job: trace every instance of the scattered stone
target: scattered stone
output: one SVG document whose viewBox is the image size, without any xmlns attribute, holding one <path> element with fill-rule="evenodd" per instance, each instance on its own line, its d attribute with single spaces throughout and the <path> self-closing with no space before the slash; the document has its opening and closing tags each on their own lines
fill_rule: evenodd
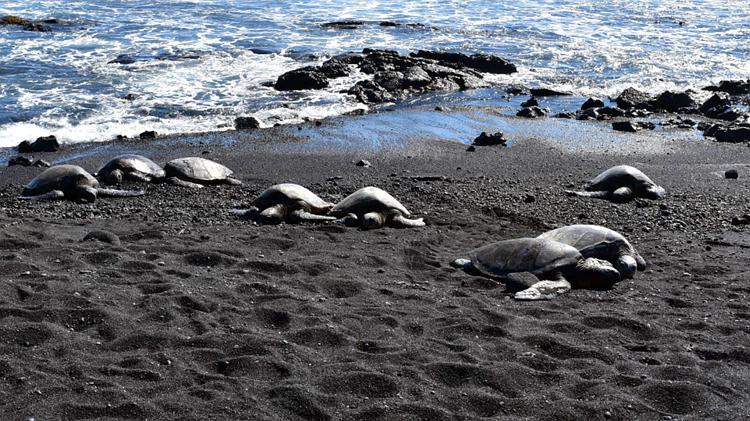
<svg viewBox="0 0 750 421">
<path fill-rule="evenodd" d="M 131 93 L 129 93 L 122 97 L 122 99 L 129 101 L 133 101 L 139 97 L 139 95 Z"/>
<path fill-rule="evenodd" d="M 535 97 L 532 96 L 530 99 L 520 104 L 522 107 L 526 107 L 539 106 L 539 102 L 538 101 Z"/>
<path fill-rule="evenodd" d="M 151 140 L 156 138 L 157 136 L 157 132 L 155 131 L 145 131 L 141 133 L 140 132 L 139 138 L 142 140 Z"/>
<path fill-rule="evenodd" d="M 513 86 L 506 89 L 506 93 L 513 96 L 524 95 L 526 92 L 524 88 L 515 86 Z"/>
<path fill-rule="evenodd" d="M 60 149 L 60 145 L 55 136 L 51 134 L 50 136 L 42 137 L 37 138 L 34 142 L 24 141 L 19 144 L 17 149 L 19 153 L 49 152 L 55 152 Z"/>
<path fill-rule="evenodd" d="M 32 161 L 28 158 L 21 156 L 17 156 L 9 159 L 8 163 L 8 167 L 17 165 L 20 166 L 30 166 L 32 165 Z"/>
<path fill-rule="evenodd" d="M 356 163 L 356 166 L 368 168 L 372 166 L 372 165 L 369 161 L 365 160 L 361 160 Z"/>
<path fill-rule="evenodd" d="M 507 139 L 504 138 L 504 134 L 502 132 L 498 132 L 491 134 L 485 133 L 487 132 L 482 132 L 478 137 L 474 139 L 472 145 L 479 146 L 490 146 L 497 145 L 506 146 Z"/>
<path fill-rule="evenodd" d="M 476 151 L 476 147 L 472 145 L 471 145 L 465 150 L 468 152 L 474 152 Z"/>
<path fill-rule="evenodd" d="M 731 220 L 731 224 L 736 226 L 739 225 L 746 225 L 750 224 L 750 215 L 746 214 L 738 217 L 733 217 Z"/>
<path fill-rule="evenodd" d="M 234 122 L 236 130 L 243 130 L 256 129 L 260 127 L 260 123 L 255 117 L 249 116 L 247 117 L 237 117 Z"/>
<path fill-rule="evenodd" d="M 51 163 L 48 163 L 50 162 L 44 160 L 38 159 L 31 164 L 31 166 L 36 167 L 41 167 L 46 168 L 51 167 Z"/>
<path fill-rule="evenodd" d="M 738 179 L 738 171 L 735 169 L 730 169 L 726 171 L 725 171 L 724 175 L 726 179 Z"/>
<path fill-rule="evenodd" d="M 535 196 L 531 194 L 526 194 L 524 198 L 524 202 L 527 203 L 531 203 L 535 202 Z"/>
<path fill-rule="evenodd" d="M 121 242 L 120 238 L 115 234 L 111 232 L 103 230 L 96 230 L 88 233 L 81 241 L 98 241 L 110 244 L 114 246 L 120 246 Z"/>
<path fill-rule="evenodd" d="M 573 119 L 577 118 L 577 114 L 572 112 L 561 112 L 557 114 L 556 113 L 553 117 L 555 118 L 572 119 Z"/>
<path fill-rule="evenodd" d="M 546 88 L 531 88 L 530 92 L 532 96 L 539 96 L 543 97 L 554 96 L 568 96 L 572 94 L 566 92 L 558 91 Z"/>
<path fill-rule="evenodd" d="M 530 118 L 534 118 L 546 116 L 546 111 L 537 106 L 531 107 L 525 107 L 520 110 L 516 115 L 520 117 Z"/>
<path fill-rule="evenodd" d="M 585 110 L 593 108 L 601 108 L 605 106 L 604 102 L 599 98 L 591 97 L 584 102 L 585 103 L 581 106 L 581 110 Z"/>
<path fill-rule="evenodd" d="M 448 107 L 437 105 L 434 110 L 440 112 L 449 112 L 451 111 Z"/>
<path fill-rule="evenodd" d="M 613 122 L 612 124 L 612 128 L 617 131 L 627 132 L 631 132 L 634 133 L 639 131 L 639 129 L 633 122 L 629 121 L 622 121 L 618 122 Z"/>
<path fill-rule="evenodd" d="M 719 129 L 715 132 L 714 136 L 718 142 L 729 143 L 737 143 L 746 142 L 750 141 L 750 127 L 743 127 L 738 126 L 734 127 L 723 127 Z"/>
<path fill-rule="evenodd" d="M 607 106 L 603 107 L 597 108 L 598 113 L 602 115 L 605 115 L 611 117 L 620 117 L 625 116 L 625 111 L 620 108 L 616 107 L 612 107 Z"/>
<path fill-rule="evenodd" d="M 616 99 L 617 106 L 622 109 L 628 110 L 631 109 L 643 109 L 650 110 L 651 108 L 650 102 L 654 99 L 652 96 L 645 92 L 640 91 L 631 87 L 624 90 Z"/>
</svg>

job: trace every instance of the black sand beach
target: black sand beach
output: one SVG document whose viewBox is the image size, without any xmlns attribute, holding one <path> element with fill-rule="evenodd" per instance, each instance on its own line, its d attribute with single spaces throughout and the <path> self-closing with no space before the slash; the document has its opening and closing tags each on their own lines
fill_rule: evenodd
<svg viewBox="0 0 750 421">
<path fill-rule="evenodd" d="M 18 166 L 0 169 L 0 329 L 4 338 L 0 355 L 1 420 L 145 419 L 246 420 L 286 419 L 429 420 L 498 419 L 572 420 L 593 419 L 747 419 L 750 402 L 750 287 L 747 265 L 750 249 L 746 226 L 731 225 L 732 218 L 749 213 L 750 149 L 746 145 L 680 140 L 678 134 L 662 131 L 630 136 L 599 130 L 596 123 L 570 123 L 581 137 L 616 139 L 585 149 L 550 136 L 524 137 L 518 129 L 510 147 L 480 147 L 468 153 L 465 144 L 429 136 L 373 147 L 370 136 L 379 130 L 376 116 L 338 118 L 296 128 L 285 127 L 144 142 L 77 145 L 39 158 L 71 161 L 93 172 L 110 157 L 123 152 L 142 153 L 161 163 L 176 157 L 200 155 L 228 165 L 245 184 L 191 190 L 164 184 L 149 185 L 145 196 L 132 199 L 101 199 L 93 204 L 17 201 L 23 185 L 42 169 Z M 649 269 L 607 291 L 576 290 L 549 302 L 518 302 L 495 281 L 468 275 L 449 266 L 451 260 L 480 245 L 507 238 L 537 235 L 548 229 L 574 223 L 601 224 L 625 234 L 647 260 Z M 364 231 L 335 224 L 260 226 L 235 218 L 230 209 L 247 206 L 268 185 L 286 181 L 301 183 L 333 203 L 366 184 L 387 190 L 429 225 L 421 229 Z M 621 204 L 567 197 L 563 192 L 615 164 L 635 165 L 668 190 L 667 199 Z M 83 240 L 92 230 L 112 233 L 107 241 Z M 371 129 L 353 133 L 339 129 L 357 120 Z M 361 136 L 365 149 L 337 139 Z M 725 180 L 723 171 L 733 168 L 740 172 L 737 180 Z M 538 128 L 560 123 L 516 120 Z M 322 136 L 330 144 L 305 147 Z M 354 165 L 361 158 L 373 163 L 368 169 Z"/>
</svg>

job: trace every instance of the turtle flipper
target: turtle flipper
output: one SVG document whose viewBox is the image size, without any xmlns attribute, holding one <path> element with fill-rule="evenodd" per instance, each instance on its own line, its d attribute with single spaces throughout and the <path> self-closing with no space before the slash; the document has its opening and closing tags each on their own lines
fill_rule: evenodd
<svg viewBox="0 0 750 421">
<path fill-rule="evenodd" d="M 590 198 L 607 199 L 609 198 L 611 192 L 605 191 L 577 191 L 565 190 L 566 195 L 570 196 L 574 196 Z"/>
<path fill-rule="evenodd" d="M 334 221 L 338 218 L 336 218 L 331 216 L 319 215 L 308 212 L 300 209 L 289 213 L 287 218 L 288 222 L 295 223 L 303 222 L 314 223 L 322 223 Z"/>
<path fill-rule="evenodd" d="M 567 280 L 562 277 L 558 277 L 558 279 L 553 281 L 549 280 L 539 281 L 528 288 L 515 294 L 514 298 L 518 300 L 549 300 L 559 296 L 567 292 L 571 289 L 571 285 Z"/>
<path fill-rule="evenodd" d="M 236 185 L 241 185 L 243 184 L 241 180 L 235 178 L 229 177 L 227 177 L 224 181 L 226 184 L 231 185 L 238 186 Z"/>
<path fill-rule="evenodd" d="M 171 177 L 166 180 L 170 183 L 170 184 L 182 187 L 197 188 L 202 188 L 205 187 L 201 184 L 191 182 L 180 179 L 176 177 Z"/>
<path fill-rule="evenodd" d="M 53 190 L 43 194 L 32 196 L 19 196 L 18 199 L 23 200 L 60 200 L 65 198 L 64 192 L 60 190 Z"/>
<path fill-rule="evenodd" d="M 235 209 L 231 210 L 232 213 L 243 219 L 256 220 L 260 212 L 257 207 L 254 206 L 248 209 Z"/>
<path fill-rule="evenodd" d="M 128 173 L 127 172 L 126 177 L 129 179 L 133 181 L 139 182 L 150 183 L 151 181 L 151 177 L 147 175 L 137 171 L 132 171 Z"/>
<path fill-rule="evenodd" d="M 425 225 L 423 218 L 409 219 L 401 215 L 396 215 L 390 221 L 389 225 L 396 228 L 409 228 L 424 227 Z"/>
<path fill-rule="evenodd" d="M 336 223 L 342 224 L 348 227 L 355 227 L 359 226 L 359 219 L 357 215 L 353 213 L 350 213 L 345 216 L 340 218 L 336 220 Z"/>
<path fill-rule="evenodd" d="M 143 190 L 121 190 L 117 189 L 97 188 L 96 193 L 98 197 L 136 197 L 143 196 L 146 192 Z"/>
<path fill-rule="evenodd" d="M 643 271 L 647 268 L 647 264 L 644 258 L 637 252 L 635 252 L 634 255 L 636 262 L 638 271 Z"/>
</svg>

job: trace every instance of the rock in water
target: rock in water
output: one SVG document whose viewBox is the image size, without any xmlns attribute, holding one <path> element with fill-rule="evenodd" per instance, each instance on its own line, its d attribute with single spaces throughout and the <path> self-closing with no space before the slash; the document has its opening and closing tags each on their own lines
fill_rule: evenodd
<svg viewBox="0 0 750 421">
<path fill-rule="evenodd" d="M 153 131 L 143 131 L 139 136 L 140 139 L 143 140 L 148 140 L 155 139 L 157 135 L 157 132 Z"/>
<path fill-rule="evenodd" d="M 645 109 L 649 110 L 653 107 L 649 103 L 653 100 L 652 96 L 645 92 L 640 91 L 631 87 L 624 90 L 616 99 L 617 107 L 625 110 L 634 109 Z"/>
<path fill-rule="evenodd" d="M 293 70 L 281 75 L 274 86 L 275 89 L 281 91 L 305 90 L 312 89 L 322 89 L 329 86 L 328 78 L 323 73 L 320 69 L 313 67 L 305 67 Z"/>
<path fill-rule="evenodd" d="M 655 108 L 671 112 L 676 112 L 683 109 L 695 108 L 697 105 L 695 101 L 692 97 L 689 92 L 677 92 L 665 91 L 655 99 L 653 104 Z"/>
<path fill-rule="evenodd" d="M 237 117 L 235 120 L 235 130 L 241 130 L 256 129 L 260 127 L 260 123 L 255 117 L 249 116 L 251 117 Z"/>
<path fill-rule="evenodd" d="M 474 54 L 470 56 L 462 53 L 439 52 L 419 50 L 417 53 L 412 53 L 412 57 L 418 57 L 436 60 L 445 64 L 457 65 L 486 73 L 503 74 L 511 74 L 517 72 L 516 66 L 506 60 L 495 56 L 484 54 Z"/>
<path fill-rule="evenodd" d="M 540 96 L 544 97 L 551 96 L 568 96 L 572 94 L 566 92 L 558 91 L 546 88 L 534 88 L 529 90 L 532 96 Z"/>
</svg>

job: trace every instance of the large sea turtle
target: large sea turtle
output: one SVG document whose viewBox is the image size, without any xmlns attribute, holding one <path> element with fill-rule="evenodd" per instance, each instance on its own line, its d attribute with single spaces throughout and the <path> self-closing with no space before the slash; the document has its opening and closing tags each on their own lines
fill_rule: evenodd
<svg viewBox="0 0 750 421">
<path fill-rule="evenodd" d="M 207 159 L 198 157 L 186 157 L 169 161 L 164 168 L 168 182 L 184 187 L 201 188 L 205 185 L 210 184 L 223 184 L 238 185 L 242 184 L 240 180 L 231 177 L 233 171 L 223 165 Z"/>
<path fill-rule="evenodd" d="M 421 227 L 425 225 L 423 218 L 413 219 L 407 219 L 412 215 L 401 203 L 388 193 L 380 188 L 369 186 L 360 189 L 345 198 L 330 210 L 331 215 L 342 218 L 346 225 L 360 226 L 364 229 L 380 228 L 385 225 L 399 228 L 416 227 Z"/>
<path fill-rule="evenodd" d="M 595 225 L 571 225 L 555 229 L 542 234 L 536 238 L 557 241 L 572 246 L 578 250 L 584 258 L 597 258 L 607 260 L 619 271 L 623 279 L 632 278 L 637 270 L 645 270 L 646 262 L 624 236 L 617 232 L 606 227 Z"/>
<path fill-rule="evenodd" d="M 634 198 L 641 197 L 651 199 L 660 199 L 664 197 L 666 193 L 664 188 L 655 184 L 651 179 L 638 169 L 634 167 L 626 165 L 620 165 L 608 169 L 597 176 L 589 182 L 584 191 L 570 191 L 566 190 L 566 194 L 584 197 L 589 197 L 605 199 L 615 202 L 626 202 Z"/>
<path fill-rule="evenodd" d="M 133 191 L 101 188 L 97 179 L 78 165 L 58 165 L 48 168 L 28 183 L 24 189 L 20 198 L 26 200 L 48 200 L 65 199 L 83 202 L 94 202 L 98 196 L 117 197 L 132 197 L 144 195 L 143 190 Z"/>
<path fill-rule="evenodd" d="M 165 178 L 165 171 L 158 165 L 150 159 L 140 155 L 132 154 L 126 154 L 117 156 L 110 160 L 96 173 L 96 177 L 102 182 L 110 184 L 119 184 L 126 180 L 145 182 L 158 181 Z"/>
<path fill-rule="evenodd" d="M 242 216 L 252 219 L 264 224 L 278 224 L 284 221 L 289 222 L 324 222 L 336 220 L 335 216 L 324 216 L 334 205 L 326 202 L 308 189 L 300 185 L 289 183 L 275 184 L 264 191 L 253 201 L 253 207 L 248 210 L 237 212 Z"/>
<path fill-rule="evenodd" d="M 468 252 L 468 258 L 455 259 L 451 266 L 462 268 L 468 273 L 492 277 L 506 277 L 511 273 L 528 272 L 540 279 L 530 287 L 515 294 L 514 298 L 521 300 L 538 300 L 551 299 L 568 291 L 573 287 L 578 288 L 607 289 L 620 280 L 620 274 L 608 261 L 592 258 L 585 258 L 572 246 L 555 241 L 535 238 L 517 238 L 493 243 Z"/>
</svg>

